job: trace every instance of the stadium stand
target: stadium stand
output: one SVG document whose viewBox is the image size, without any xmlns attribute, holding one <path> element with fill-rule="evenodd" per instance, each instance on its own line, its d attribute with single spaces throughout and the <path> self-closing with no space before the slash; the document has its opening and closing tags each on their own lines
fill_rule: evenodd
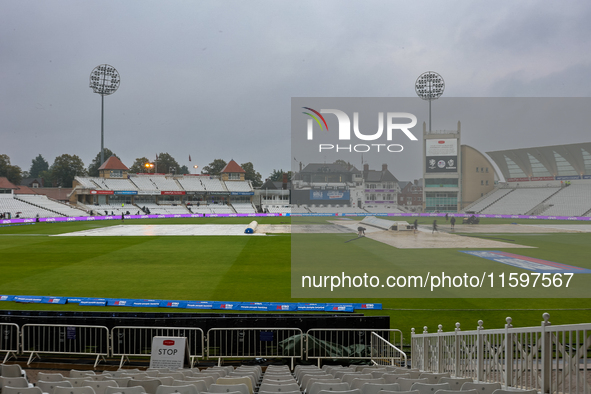
<svg viewBox="0 0 591 394">
<path fill-rule="evenodd" d="M 364 208 L 365 211 L 371 213 L 403 213 L 406 212 L 402 210 L 395 206 L 384 205 L 382 206 L 366 205 Z"/>
<path fill-rule="evenodd" d="M 174 205 L 170 204 L 170 205 L 151 203 L 142 203 L 142 208 L 144 207 L 148 208 L 151 214 L 187 214 L 191 212 L 183 205 Z"/>
<path fill-rule="evenodd" d="M 37 206 L 35 206 L 23 201 L 15 199 L 12 195 L 8 194 L 4 195 L 0 195 L 0 213 L 10 213 L 13 218 L 23 218 L 34 218 L 38 215 L 44 218 L 60 216 L 59 214 Z"/>
<path fill-rule="evenodd" d="M 479 213 L 486 208 L 491 205 L 498 200 L 514 190 L 515 189 L 503 188 L 496 188 L 472 204 L 468 206 L 463 210 L 464 212 L 469 211 Z"/>
<path fill-rule="evenodd" d="M 104 190 L 138 190 L 136 186 L 132 182 L 127 179 L 118 179 L 102 178 L 98 178 L 102 182 L 95 181 L 95 183 L 100 184 Z"/>
<path fill-rule="evenodd" d="M 252 192 L 253 190 L 249 181 L 227 181 L 225 182 L 224 182 L 228 191 L 233 192 Z"/>
<path fill-rule="evenodd" d="M 205 188 L 202 183 L 200 179 L 199 178 L 201 177 L 182 177 L 184 178 L 179 178 L 178 181 L 181 185 L 184 190 L 189 191 L 205 191 Z"/>
<path fill-rule="evenodd" d="M 591 199 L 588 197 L 591 196 L 591 183 L 581 184 L 583 183 L 574 184 L 574 183 L 567 187 L 563 187 L 558 193 L 556 193 L 543 203 L 548 207 L 539 214 L 546 216 L 582 216 L 588 213 L 591 209 Z"/>
<path fill-rule="evenodd" d="M 100 187 L 92 181 L 96 178 L 81 177 L 77 176 L 76 175 L 75 179 L 83 188 L 88 189 L 100 189 Z"/>
<path fill-rule="evenodd" d="M 150 176 L 150 178 L 158 190 L 165 191 L 181 191 L 182 189 L 179 183 L 172 178 L 164 176 Z"/>
<path fill-rule="evenodd" d="M 75 217 L 76 216 L 89 216 L 89 214 L 81 209 L 77 208 L 64 204 L 58 202 L 50 199 L 44 195 L 38 195 L 20 194 L 15 196 L 15 199 L 23 201 L 35 206 L 41 208 L 51 211 L 58 214 L 53 216 L 59 216 L 59 215 Z"/>
<path fill-rule="evenodd" d="M 236 212 L 237 213 L 256 213 L 256 209 L 254 207 L 251 203 L 232 203 L 232 206 Z"/>
<path fill-rule="evenodd" d="M 215 192 L 223 192 L 228 191 L 222 182 L 222 181 L 216 178 L 207 177 L 203 177 L 202 176 L 201 181 L 206 191 Z"/>
<path fill-rule="evenodd" d="M 558 187 L 546 187 L 544 188 L 517 188 L 512 192 L 507 194 L 480 212 L 484 214 L 525 214 L 560 190 Z"/>
<path fill-rule="evenodd" d="M 156 186 L 148 176 L 133 176 L 129 178 L 131 182 L 132 182 L 136 185 L 139 190 L 146 191 L 157 191 L 158 189 Z"/>
<path fill-rule="evenodd" d="M 108 204 L 86 205 L 87 209 L 94 211 L 95 214 L 99 216 L 106 215 L 118 215 L 125 214 L 129 211 L 131 214 L 135 214 L 139 208 L 132 204 L 126 204 L 122 207 L 121 203 L 116 203 L 112 204 Z"/>
</svg>

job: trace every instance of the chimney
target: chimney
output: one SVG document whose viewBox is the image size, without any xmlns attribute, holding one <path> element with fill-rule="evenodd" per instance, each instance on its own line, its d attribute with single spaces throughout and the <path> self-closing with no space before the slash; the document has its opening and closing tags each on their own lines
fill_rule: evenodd
<svg viewBox="0 0 591 394">
<path fill-rule="evenodd" d="M 382 164 L 382 170 L 383 172 L 387 171 L 387 164 Z"/>
<path fill-rule="evenodd" d="M 287 189 L 288 175 L 287 173 L 283 173 L 282 176 L 283 176 L 282 183 L 282 189 L 285 190 Z"/>
</svg>

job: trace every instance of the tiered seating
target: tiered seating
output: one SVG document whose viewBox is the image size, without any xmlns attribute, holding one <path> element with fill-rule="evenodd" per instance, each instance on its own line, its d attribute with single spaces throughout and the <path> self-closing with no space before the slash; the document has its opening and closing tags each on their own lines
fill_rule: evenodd
<svg viewBox="0 0 591 394">
<path fill-rule="evenodd" d="M 150 203 L 143 203 L 142 206 L 148 208 L 151 214 L 189 214 L 190 212 L 186 209 L 184 205 L 169 205 Z"/>
<path fill-rule="evenodd" d="M 200 179 L 206 191 L 213 192 L 222 192 L 227 191 L 227 190 L 223 184 L 219 179 L 215 178 L 201 177 Z"/>
<path fill-rule="evenodd" d="M 174 179 L 165 177 L 166 176 L 151 176 L 150 178 L 159 190 L 164 191 L 178 191 L 182 190 L 179 185 Z"/>
<path fill-rule="evenodd" d="M 483 214 L 524 214 L 532 209 L 559 190 L 559 188 L 553 187 L 548 188 L 524 188 L 516 189 L 482 211 Z"/>
<path fill-rule="evenodd" d="M 291 208 L 291 212 L 295 214 L 300 214 L 311 213 L 307 206 L 303 205 L 298 206 L 296 205 L 292 205 Z"/>
<path fill-rule="evenodd" d="M 288 213 L 292 214 L 292 209 L 290 205 L 263 205 L 263 210 L 265 210 L 269 212 L 270 213 L 282 213 L 286 214 Z M 308 211 L 302 208 L 300 211 L 302 213 L 307 213 Z"/>
<path fill-rule="evenodd" d="M 541 213 L 541 215 L 550 216 L 582 216 L 591 209 L 591 183 L 587 184 L 571 184 L 570 186 L 562 188 L 559 192 L 546 201 L 545 204 L 554 205 Z"/>
<path fill-rule="evenodd" d="M 252 192 L 253 190 L 250 184 L 250 182 L 246 181 L 227 181 L 226 180 L 225 185 L 228 191 L 235 192 Z"/>
<path fill-rule="evenodd" d="M 360 208 L 355 207 L 343 206 L 315 206 L 313 205 L 308 207 L 311 212 L 316 213 L 368 213 Z"/>
<path fill-rule="evenodd" d="M 404 213 L 404 211 L 400 210 L 398 207 L 394 206 L 386 205 L 382 206 L 372 205 L 366 205 L 364 208 L 366 212 L 373 213 Z"/>
<path fill-rule="evenodd" d="M 213 214 L 226 214 L 235 213 L 231 206 L 223 204 L 211 204 L 209 206 Z"/>
<path fill-rule="evenodd" d="M 79 182 L 83 188 L 88 189 L 96 189 L 100 188 L 91 180 L 94 178 L 82 177 L 77 176 L 76 175 L 75 180 Z"/>
<path fill-rule="evenodd" d="M 478 213 L 490 205 L 495 201 L 503 197 L 515 189 L 495 189 L 478 200 L 474 203 L 467 207 L 464 211 L 472 211 Z"/>
<path fill-rule="evenodd" d="M 159 190 L 156 186 L 148 176 L 134 176 L 130 178 L 131 183 L 132 182 L 137 186 L 139 190 L 150 192 Z"/>
<path fill-rule="evenodd" d="M 189 191 L 205 191 L 205 189 L 199 178 L 201 177 L 182 177 L 184 178 L 179 178 L 178 181 L 180 183 L 184 190 Z"/>
<path fill-rule="evenodd" d="M 236 213 L 256 213 L 255 209 L 251 203 L 232 203 L 232 205 Z"/>
<path fill-rule="evenodd" d="M 44 195 L 17 195 L 16 198 L 34 205 L 56 212 L 61 215 L 73 217 L 78 216 L 88 216 L 88 213 L 80 209 L 64 204 L 51 200 Z M 53 216 L 58 216 L 54 214 Z"/>
<path fill-rule="evenodd" d="M 12 195 L 8 195 L 8 197 L 0 196 L 0 213 L 10 213 L 13 219 L 15 219 L 18 213 L 19 218 L 34 218 L 38 215 L 44 218 L 60 216 L 55 213 L 47 210 L 43 208 L 37 207 L 26 202 L 18 200 L 12 197 Z"/>
<path fill-rule="evenodd" d="M 116 203 L 112 204 L 90 205 L 86 205 L 87 209 L 94 211 L 94 214 L 98 216 L 109 215 L 117 215 L 126 214 L 129 210 L 130 214 L 136 214 L 138 209 L 135 205 L 131 204 L 125 204 L 122 208 L 121 203 Z"/>
<path fill-rule="evenodd" d="M 137 190 L 137 188 L 132 182 L 127 179 L 117 179 L 103 178 L 99 178 L 101 181 L 100 185 L 103 189 L 108 190 Z M 97 182 L 99 181 L 95 181 L 95 183 Z"/>
</svg>

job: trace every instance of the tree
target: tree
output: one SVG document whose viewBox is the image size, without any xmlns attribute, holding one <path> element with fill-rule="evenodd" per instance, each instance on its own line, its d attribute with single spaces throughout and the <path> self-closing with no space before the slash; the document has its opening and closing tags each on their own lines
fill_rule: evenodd
<svg viewBox="0 0 591 394">
<path fill-rule="evenodd" d="M 184 165 L 180 167 L 180 174 L 188 174 L 190 173 L 189 168 L 185 165 Z"/>
<path fill-rule="evenodd" d="M 245 163 L 241 164 L 241 166 L 245 171 L 245 180 L 250 180 L 252 183 L 253 187 L 259 187 L 263 184 L 261 175 L 260 173 L 255 171 L 254 168 L 253 164 L 250 162 Z"/>
<path fill-rule="evenodd" d="M 154 173 L 154 168 L 146 168 L 145 165 L 146 163 L 150 163 L 152 162 L 145 157 L 140 157 L 142 158 L 136 158 L 133 164 L 129 169 L 130 174 L 131 173 Z"/>
<path fill-rule="evenodd" d="M 220 175 L 221 172 L 227 164 L 223 159 L 215 159 L 207 166 L 203 167 L 201 174 L 218 175 Z"/>
<path fill-rule="evenodd" d="M 283 173 L 287 173 L 288 177 L 288 180 L 290 180 L 292 176 L 292 171 L 283 171 L 282 169 L 278 170 L 275 170 L 275 168 L 269 177 L 269 180 L 274 182 L 283 180 Z"/>
<path fill-rule="evenodd" d="M 158 159 L 156 164 L 157 170 L 158 168 L 158 173 L 170 173 L 174 172 L 176 174 L 180 174 L 180 167 L 178 163 L 170 154 L 166 153 L 161 153 L 157 155 Z"/>
<path fill-rule="evenodd" d="M 89 164 L 88 171 L 88 175 L 94 177 L 98 177 L 99 175 L 99 169 L 102 164 L 101 163 L 101 153 L 99 150 L 99 152 L 90 165 Z M 109 157 L 114 156 L 118 158 L 120 158 L 115 154 L 109 149 L 107 148 L 104 148 L 104 154 L 105 162 Z"/>
<path fill-rule="evenodd" d="M 49 163 L 43 158 L 41 154 L 39 154 L 36 158 L 32 160 L 32 163 L 29 172 L 29 177 L 33 178 L 37 178 L 40 177 L 41 172 L 46 171 L 49 169 Z"/>
<path fill-rule="evenodd" d="M 19 185 L 22 179 L 22 175 L 20 167 L 11 165 L 9 156 L 5 154 L 0 154 L 0 177 L 6 177 L 9 181 L 15 185 Z"/>
<path fill-rule="evenodd" d="M 83 176 L 87 174 L 82 161 L 77 155 L 72 155 L 64 154 L 56 158 L 50 169 L 52 182 L 54 186 L 59 186 L 68 188 L 71 187 L 75 176 Z"/>
</svg>

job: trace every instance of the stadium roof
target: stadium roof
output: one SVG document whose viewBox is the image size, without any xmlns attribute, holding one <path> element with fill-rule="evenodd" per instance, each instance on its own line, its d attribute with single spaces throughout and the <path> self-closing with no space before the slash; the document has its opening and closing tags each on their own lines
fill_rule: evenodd
<svg viewBox="0 0 591 394">
<path fill-rule="evenodd" d="M 0 177 L 0 189 L 17 189 L 17 187 L 13 184 L 5 177 Z"/>
<path fill-rule="evenodd" d="M 549 146 L 486 152 L 494 161 L 500 170 L 505 179 L 531 177 L 538 178 L 561 176 L 572 176 L 591 175 L 591 142 L 574 144 Z"/>
<path fill-rule="evenodd" d="M 221 172 L 224 173 L 245 173 L 246 171 L 236 162 L 232 159 L 224 168 Z"/>
<path fill-rule="evenodd" d="M 128 167 L 127 167 L 122 163 L 120 159 L 115 156 L 110 156 L 99 168 L 99 170 L 128 170 Z"/>
<path fill-rule="evenodd" d="M 352 165 L 348 168 L 340 164 L 336 163 L 329 163 L 331 164 L 323 163 L 310 163 L 300 172 L 307 173 L 325 172 L 338 173 L 345 173 L 349 172 L 357 174 L 361 173 L 356 167 Z"/>
</svg>

